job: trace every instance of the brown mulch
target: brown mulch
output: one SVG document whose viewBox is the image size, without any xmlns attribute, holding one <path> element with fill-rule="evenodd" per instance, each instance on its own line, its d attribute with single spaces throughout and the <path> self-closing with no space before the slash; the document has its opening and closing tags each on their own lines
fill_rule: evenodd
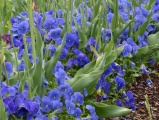
<svg viewBox="0 0 159 120">
<path fill-rule="evenodd" d="M 136 83 L 132 84 L 131 86 L 127 87 L 127 89 L 132 91 L 134 94 L 136 104 L 137 108 L 136 111 L 134 111 L 130 114 L 125 117 L 128 118 L 129 118 L 133 120 L 149 120 L 148 116 L 148 112 L 145 106 L 144 101 L 145 103 L 145 97 L 144 97 L 147 93 L 149 101 L 149 102 L 151 106 L 151 108 L 152 120 L 159 120 L 159 75 L 151 74 L 150 76 L 153 83 L 152 86 L 152 88 L 146 85 L 146 82 L 147 76 L 144 75 L 144 76 L 137 78 L 137 79 Z M 156 70 L 159 74 L 159 65 Z"/>
</svg>

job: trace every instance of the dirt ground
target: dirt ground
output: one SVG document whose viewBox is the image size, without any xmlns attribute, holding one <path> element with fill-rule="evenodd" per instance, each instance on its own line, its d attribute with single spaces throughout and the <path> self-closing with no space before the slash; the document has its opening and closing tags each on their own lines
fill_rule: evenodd
<svg viewBox="0 0 159 120">
<path fill-rule="evenodd" d="M 145 101 L 145 97 L 143 97 L 147 94 L 148 95 L 148 99 L 151 106 L 151 108 L 152 120 L 159 120 L 159 74 L 158 75 L 154 74 L 152 74 L 150 75 L 152 82 L 151 86 L 147 86 L 146 83 L 147 76 L 143 76 L 138 78 L 137 79 L 136 83 L 132 84 L 130 88 L 130 86 L 127 87 L 127 89 L 132 91 L 134 94 L 135 100 L 137 107 L 136 111 L 135 111 L 130 114 L 124 117 L 128 119 L 122 119 L 125 120 L 149 120 L 148 116 L 148 112 L 146 108 L 144 103 Z M 155 66 L 155 70 L 159 73 L 159 67 L 158 65 L 156 68 Z"/>
</svg>

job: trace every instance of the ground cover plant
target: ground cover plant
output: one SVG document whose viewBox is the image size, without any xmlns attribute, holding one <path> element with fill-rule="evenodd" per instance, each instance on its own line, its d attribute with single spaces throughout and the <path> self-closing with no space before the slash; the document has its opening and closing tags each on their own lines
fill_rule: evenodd
<svg viewBox="0 0 159 120">
<path fill-rule="evenodd" d="M 152 73 L 158 74 L 151 67 L 159 60 L 159 47 L 158 43 L 159 33 L 159 1 L 157 0 L 69 0 L 11 0 L 1 0 L 0 5 L 0 35 L 0 87 L 0 120 L 59 120 L 72 120 L 76 119 L 83 120 L 96 120 L 124 116 L 136 110 L 135 99 L 132 91 L 126 89 L 127 84 L 131 86 L 136 80 L 136 77 L 144 75 L 150 78 L 146 80 L 147 86 L 151 86 L 152 81 L 150 75 Z M 151 120 L 151 112 L 149 109 L 149 116 Z M 146 103 L 148 110 L 148 97 Z"/>
</svg>

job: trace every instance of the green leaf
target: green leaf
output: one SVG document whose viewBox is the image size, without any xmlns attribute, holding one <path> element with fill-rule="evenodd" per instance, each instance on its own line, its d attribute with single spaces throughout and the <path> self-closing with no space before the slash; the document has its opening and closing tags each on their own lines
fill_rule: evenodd
<svg viewBox="0 0 159 120">
<path fill-rule="evenodd" d="M 100 10 L 99 11 L 102 0 L 97 0 L 94 7 L 92 20 L 98 15 Z"/>
<path fill-rule="evenodd" d="M 157 43 L 156 45 L 150 46 L 141 47 L 139 50 L 138 48 L 138 50 L 134 57 L 131 58 L 133 62 L 136 62 L 141 60 L 143 61 L 141 62 L 146 61 L 153 55 L 154 51 L 155 51 L 155 52 L 159 50 L 159 47 Z"/>
<path fill-rule="evenodd" d="M 65 44 L 65 35 L 62 41 L 62 44 L 59 46 L 58 47 L 55 52 L 54 55 L 48 62 L 44 69 L 45 69 L 45 77 L 48 81 L 49 79 L 56 64 L 59 58 L 63 48 Z"/>
<path fill-rule="evenodd" d="M 7 116 L 4 105 L 3 101 L 0 95 L 0 120 L 8 120 L 7 117 Z"/>
<path fill-rule="evenodd" d="M 36 66 L 35 65 L 35 70 L 33 76 L 33 81 L 34 85 L 33 88 L 37 87 L 37 91 L 38 95 L 42 95 L 44 90 L 43 89 L 44 76 L 43 61 L 43 47 L 44 45 L 40 34 L 38 30 L 35 28 L 36 36 L 36 41 L 35 46 L 36 46 L 35 50 L 36 48 L 36 54 L 39 59 L 39 60 Z"/>
<path fill-rule="evenodd" d="M 85 47 L 86 47 L 87 43 L 87 38 L 85 34 L 81 31 L 80 27 L 76 21 L 75 20 L 75 24 L 78 30 L 79 38 L 80 36 L 80 42 L 79 40 L 80 43 L 79 48 L 81 49 Z"/>
<path fill-rule="evenodd" d="M 123 24 L 119 27 L 115 29 L 114 29 L 112 33 L 115 44 L 117 41 L 117 39 L 126 28 L 131 24 L 132 20 L 130 20 L 128 21 L 124 24 Z"/>
<path fill-rule="evenodd" d="M 146 5 L 146 9 L 149 10 L 153 7 L 151 6 L 154 5 L 156 1 L 157 0 L 150 0 L 148 4 Z"/>
<path fill-rule="evenodd" d="M 74 84 L 70 84 L 74 92 L 83 92 L 84 88 L 86 88 L 89 95 L 90 94 L 91 94 L 95 87 L 95 86 L 97 83 L 103 71 L 96 71 L 98 72 L 94 71 L 96 72 L 92 72 L 88 74 L 83 74 L 79 76 L 75 77 L 75 80 L 74 78 L 66 81 L 69 83 L 73 83 Z M 79 78 L 81 77 L 81 79 L 77 79 Z"/>
<path fill-rule="evenodd" d="M 54 115 L 59 111 L 57 110 L 53 111 L 55 112 L 49 113 L 48 119 L 49 117 L 49 120 L 52 120 L 52 117 L 56 116 Z"/>
<path fill-rule="evenodd" d="M 112 31 L 116 29 L 118 26 L 118 0 L 115 0 L 114 14 L 113 18 L 112 19 Z"/>
<path fill-rule="evenodd" d="M 87 74 L 88 73 L 94 68 L 96 61 L 93 61 L 87 64 L 82 68 L 76 72 L 75 76 L 77 76 L 83 74 Z"/>
<path fill-rule="evenodd" d="M 157 33 L 149 35 L 148 38 L 148 45 L 151 46 L 158 44 L 159 44 L 159 32 L 157 32 Z"/>
<path fill-rule="evenodd" d="M 96 113 L 99 118 L 108 118 L 119 117 L 124 116 L 132 112 L 132 111 L 133 110 L 129 109 L 126 108 L 113 105 L 108 105 L 103 103 L 97 102 L 89 102 L 91 101 L 85 103 L 85 104 L 94 106 L 95 108 Z"/>
</svg>

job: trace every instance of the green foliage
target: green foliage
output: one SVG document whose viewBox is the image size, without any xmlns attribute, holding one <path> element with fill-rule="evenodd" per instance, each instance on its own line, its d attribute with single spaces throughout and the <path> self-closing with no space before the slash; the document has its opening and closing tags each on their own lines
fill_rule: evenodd
<svg viewBox="0 0 159 120">
<path fill-rule="evenodd" d="M 117 117 L 124 116 L 128 114 L 133 110 L 125 108 L 124 107 L 120 107 L 113 105 L 108 105 L 101 102 L 91 102 L 89 101 L 84 104 L 86 104 L 91 105 L 95 107 L 96 114 L 97 114 L 99 118 L 108 118 Z"/>
<path fill-rule="evenodd" d="M 8 120 L 7 116 L 4 105 L 3 101 L 0 95 L 0 120 Z"/>
</svg>

